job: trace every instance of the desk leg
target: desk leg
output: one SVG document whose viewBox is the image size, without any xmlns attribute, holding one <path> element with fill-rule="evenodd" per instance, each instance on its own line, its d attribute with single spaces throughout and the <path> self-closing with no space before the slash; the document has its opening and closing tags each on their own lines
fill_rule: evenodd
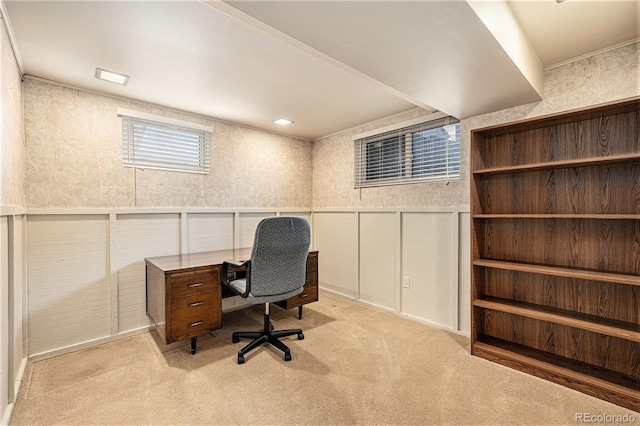
<svg viewBox="0 0 640 426">
<path fill-rule="evenodd" d="M 303 306 L 302 305 L 298 307 L 298 317 L 300 321 L 302 318 L 302 310 Z"/>
<path fill-rule="evenodd" d="M 197 341 L 197 336 L 193 336 L 195 337 L 191 337 L 191 355 L 193 355 L 196 353 Z"/>
</svg>

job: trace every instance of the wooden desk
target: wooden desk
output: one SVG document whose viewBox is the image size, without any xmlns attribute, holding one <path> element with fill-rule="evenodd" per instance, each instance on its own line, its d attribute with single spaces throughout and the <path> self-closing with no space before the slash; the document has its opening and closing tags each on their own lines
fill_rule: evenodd
<svg viewBox="0 0 640 426">
<path fill-rule="evenodd" d="M 247 260 L 250 256 L 251 248 L 216 251 L 146 258 L 146 312 L 166 344 L 191 338 L 191 353 L 195 355 L 198 335 L 220 328 L 222 324 L 222 298 L 237 295 L 226 288 L 222 288 L 220 274 L 222 263 L 227 260 Z M 307 279 L 302 293 L 276 304 L 286 309 L 298 307 L 298 317 L 302 317 L 302 305 L 318 300 L 318 251 L 310 251 L 307 265 Z M 230 271 L 242 273 L 242 268 L 230 268 Z"/>
</svg>

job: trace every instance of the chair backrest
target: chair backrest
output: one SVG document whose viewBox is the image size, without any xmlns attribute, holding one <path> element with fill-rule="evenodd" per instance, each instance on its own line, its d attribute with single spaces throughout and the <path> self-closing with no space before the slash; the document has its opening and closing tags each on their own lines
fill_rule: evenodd
<svg viewBox="0 0 640 426">
<path fill-rule="evenodd" d="M 309 222 L 302 217 L 278 216 L 264 219 L 257 225 L 251 256 L 250 278 L 251 286 L 251 294 L 256 297 L 277 295 L 291 292 L 297 289 L 302 289 L 306 279 L 306 268 L 311 236 Z"/>
</svg>

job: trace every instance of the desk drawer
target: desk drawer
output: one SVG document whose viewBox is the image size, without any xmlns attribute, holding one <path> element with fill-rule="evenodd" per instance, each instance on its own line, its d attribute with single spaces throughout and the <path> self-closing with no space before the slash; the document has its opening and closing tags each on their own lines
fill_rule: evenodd
<svg viewBox="0 0 640 426">
<path fill-rule="evenodd" d="M 221 321 L 221 311 L 220 292 L 211 292 L 203 293 L 171 300 L 171 333 L 173 341 L 198 335 L 210 330 L 220 327 Z"/>
<path fill-rule="evenodd" d="M 308 303 L 313 302 L 318 300 L 318 291 L 317 286 L 307 287 L 306 285 L 303 292 L 286 300 L 281 306 L 285 307 L 285 309 L 289 309 L 303 305 Z"/>
<path fill-rule="evenodd" d="M 213 291 L 217 292 L 219 285 L 219 275 L 216 270 L 209 273 L 201 274 L 195 274 L 174 278 L 172 275 L 171 282 L 171 297 L 173 298 L 180 297 L 202 292 Z"/>
</svg>

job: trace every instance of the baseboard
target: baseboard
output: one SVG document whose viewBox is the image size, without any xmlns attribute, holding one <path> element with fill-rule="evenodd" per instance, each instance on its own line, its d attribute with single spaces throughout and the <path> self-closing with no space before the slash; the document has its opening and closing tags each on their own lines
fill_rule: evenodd
<svg viewBox="0 0 640 426">
<path fill-rule="evenodd" d="M 121 333 L 100 338 L 68 346 L 50 351 L 34 354 L 29 356 L 28 360 L 35 361 L 53 357 L 72 352 L 89 347 L 114 341 L 134 335 L 146 332 L 153 330 L 154 326 L 145 326 L 140 328 Z M 223 313 L 229 312 L 247 307 L 251 304 L 238 297 L 239 301 L 236 301 L 235 305 L 223 309 Z"/>
<path fill-rule="evenodd" d="M 17 377 L 14 383 L 14 401 L 8 403 L 6 407 L 1 420 L 0 421 L 0 426 L 9 425 L 11 418 L 14 406 L 19 394 L 22 383 L 22 381 L 26 368 L 28 362 L 28 358 L 23 358 L 19 369 Z"/>
<path fill-rule="evenodd" d="M 354 301 L 370 307 L 376 309 L 386 312 L 405 317 L 412 320 L 449 332 L 470 338 L 470 333 L 458 330 L 456 330 L 446 326 L 404 313 L 365 301 L 337 292 L 333 290 L 320 287 L 320 290 L 334 295 L 340 297 Z"/>
<path fill-rule="evenodd" d="M 397 313 L 397 314 L 418 322 L 452 333 L 470 338 L 470 333 L 458 330 L 445 326 L 441 324 L 437 323 L 418 317 L 404 313 Z"/>
<path fill-rule="evenodd" d="M 319 289 L 324 292 L 330 293 L 336 296 L 337 296 L 353 301 L 357 301 L 355 297 L 341 293 L 335 290 L 319 286 Z"/>
<path fill-rule="evenodd" d="M 85 348 L 107 343 L 150 331 L 154 327 L 150 326 L 145 326 L 140 328 L 121 333 L 76 344 L 53 350 L 36 354 L 30 355 L 28 359 L 31 361 L 35 361 L 49 358 L 80 350 Z"/>
<path fill-rule="evenodd" d="M 371 302 L 365 301 L 361 299 L 356 299 L 355 301 L 379 310 L 390 313 L 394 314 L 398 314 L 397 313 L 394 309 L 379 305 Z"/>
<path fill-rule="evenodd" d="M 28 358 L 24 357 L 26 358 L 23 358 L 19 369 L 18 374 L 14 383 L 14 396 L 15 400 L 17 400 L 20 390 L 22 384 L 22 380 L 28 363 Z"/>
<path fill-rule="evenodd" d="M 8 404 L 4 412 L 4 414 L 0 423 L 0 425 L 4 426 L 9 424 L 11 417 L 13 411 L 14 403 L 9 403 L 11 404 Z"/>
</svg>

